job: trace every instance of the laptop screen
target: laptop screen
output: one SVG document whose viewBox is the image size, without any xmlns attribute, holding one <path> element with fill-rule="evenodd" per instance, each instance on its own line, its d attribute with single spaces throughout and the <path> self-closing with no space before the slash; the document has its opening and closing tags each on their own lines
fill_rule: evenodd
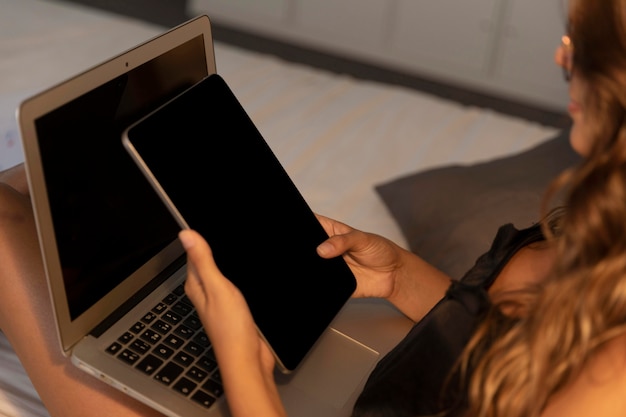
<svg viewBox="0 0 626 417">
<path fill-rule="evenodd" d="M 133 122 L 208 75 L 203 37 L 199 36 L 81 96 L 37 119 L 35 123 L 53 223 L 68 301 L 70 317 L 74 320 L 175 239 L 178 227 L 123 148 L 120 139 L 121 132 Z"/>
</svg>

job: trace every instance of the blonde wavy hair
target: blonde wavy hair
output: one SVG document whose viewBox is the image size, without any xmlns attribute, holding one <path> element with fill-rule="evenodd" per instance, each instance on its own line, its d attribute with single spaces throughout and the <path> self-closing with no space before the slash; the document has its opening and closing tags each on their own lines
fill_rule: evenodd
<svg viewBox="0 0 626 417">
<path fill-rule="evenodd" d="M 467 347 L 461 361 L 461 369 L 468 377 L 469 417 L 538 417 L 550 398 L 574 378 L 591 355 L 607 341 L 626 332 L 626 0 L 575 0 L 569 7 L 569 34 L 574 46 L 573 69 L 589 86 L 585 104 L 585 118 L 591 149 L 581 165 L 562 174 L 552 185 L 547 193 L 545 207 L 557 191 L 565 192 L 565 210 L 548 217 L 543 226 L 548 239 L 554 241 L 557 257 L 549 278 L 539 287 L 506 296 L 500 303 L 515 303 L 528 313 L 518 317 L 509 317 L 501 312 L 501 304 L 493 308 L 488 318 L 479 328 Z"/>
</svg>

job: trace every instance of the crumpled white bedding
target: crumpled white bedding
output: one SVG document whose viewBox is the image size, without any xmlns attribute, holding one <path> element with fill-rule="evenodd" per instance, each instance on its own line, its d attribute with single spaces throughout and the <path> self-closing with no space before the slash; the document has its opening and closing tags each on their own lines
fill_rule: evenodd
<svg viewBox="0 0 626 417">
<path fill-rule="evenodd" d="M 384 235 L 404 246 L 404 238 L 374 190 L 374 185 L 408 173 L 450 163 L 472 163 L 525 150 L 550 137 L 557 130 L 487 110 L 463 106 L 404 88 L 357 80 L 346 76 L 288 63 L 276 58 L 216 43 L 217 70 L 230 85 L 313 209 L 359 228 Z M 30 95 L 127 49 L 165 30 L 157 26 L 59 1 L 27 0 L 0 0 L 0 159 L 0 170 L 13 166 L 23 159 L 14 113 L 19 102 Z M 39 416 L 47 415 L 4 335 L 0 334 L 0 415 L 12 417 Z M 383 308 L 380 322 L 385 320 Z"/>
</svg>

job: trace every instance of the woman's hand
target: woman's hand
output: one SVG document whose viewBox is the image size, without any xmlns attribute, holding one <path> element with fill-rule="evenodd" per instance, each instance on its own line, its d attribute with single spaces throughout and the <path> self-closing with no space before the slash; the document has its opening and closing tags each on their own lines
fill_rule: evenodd
<svg viewBox="0 0 626 417">
<path fill-rule="evenodd" d="M 318 219 L 330 237 L 318 247 L 318 254 L 324 258 L 331 258 L 343 255 L 344 259 L 357 279 L 357 287 L 353 297 L 357 298 L 366 297 L 388 298 L 394 294 L 397 272 L 403 268 L 403 249 L 387 239 L 377 235 L 360 231 L 345 224 L 317 214 Z"/>
<path fill-rule="evenodd" d="M 373 297 L 384 298 L 390 301 L 412 320 L 418 321 L 442 298 L 450 283 L 449 277 L 411 252 L 407 251 L 391 241 L 381 236 L 360 231 L 349 226 L 321 215 L 316 216 L 330 237 L 318 247 L 318 254 L 325 259 L 342 256 L 351 269 L 357 280 L 357 286 L 353 297 Z"/>
<path fill-rule="evenodd" d="M 222 275 L 214 261 L 209 245 L 197 232 L 189 230 L 180 231 L 179 237 L 188 255 L 187 278 L 185 286 L 186 293 L 195 306 L 215 352 L 229 405 L 234 417 L 262 416 L 275 417 L 286 415 L 276 388 L 273 375 L 275 360 L 268 346 L 260 337 L 246 301 L 238 288 Z"/>
</svg>

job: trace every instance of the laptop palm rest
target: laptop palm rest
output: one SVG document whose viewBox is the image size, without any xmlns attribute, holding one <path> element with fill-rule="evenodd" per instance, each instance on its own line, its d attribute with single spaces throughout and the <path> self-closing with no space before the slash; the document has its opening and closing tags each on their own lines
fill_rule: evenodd
<svg viewBox="0 0 626 417">
<path fill-rule="evenodd" d="M 347 336 L 333 328 L 328 328 L 318 341 L 316 345 L 294 373 L 287 375 L 276 373 L 276 381 L 282 394 L 288 413 L 292 399 L 296 402 L 301 402 L 302 398 L 296 401 L 297 395 L 292 395 L 294 390 L 300 391 L 317 403 L 321 402 L 329 406 L 331 410 L 340 410 L 346 408 L 349 400 L 355 400 L 379 357 L 379 353 Z M 301 412 L 303 408 L 301 404 L 293 404 L 294 408 Z"/>
</svg>

